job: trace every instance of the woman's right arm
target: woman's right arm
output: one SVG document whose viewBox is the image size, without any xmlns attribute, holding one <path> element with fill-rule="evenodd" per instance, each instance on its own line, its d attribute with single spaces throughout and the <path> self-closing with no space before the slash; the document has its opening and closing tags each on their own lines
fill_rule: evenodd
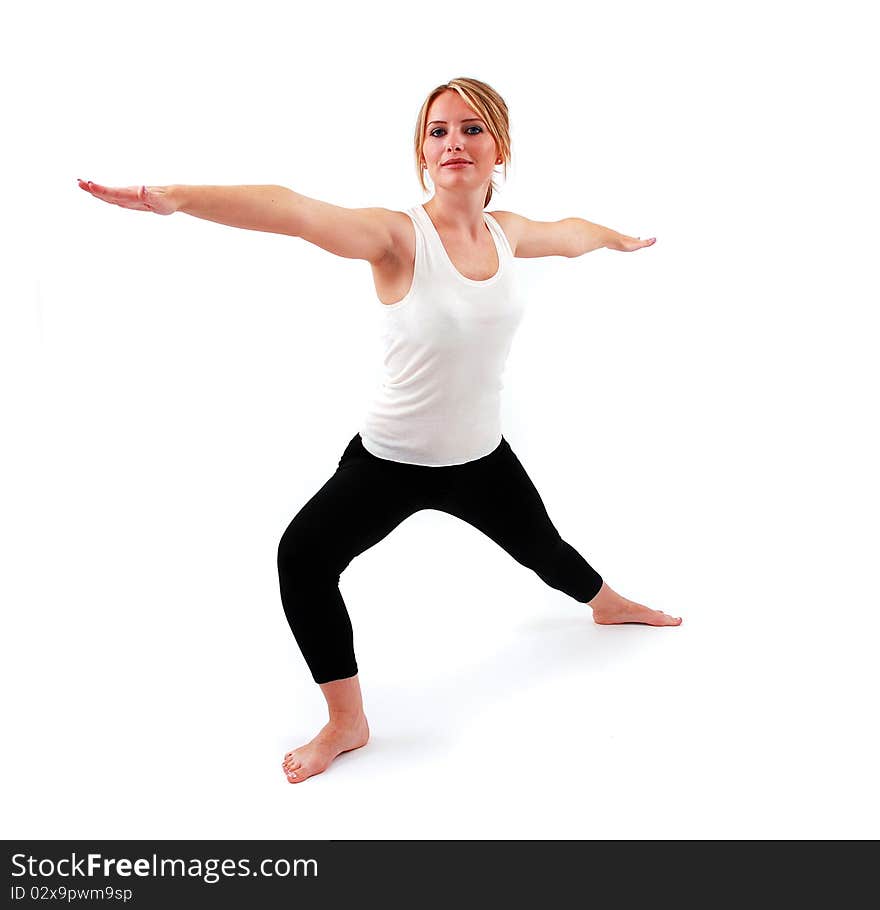
<svg viewBox="0 0 880 910">
<path fill-rule="evenodd" d="M 179 212 L 234 227 L 299 237 L 343 258 L 363 259 L 373 263 L 379 262 L 393 251 L 393 212 L 382 208 L 348 209 L 310 198 L 279 185 L 173 185 L 162 187 L 134 187 L 112 188 L 80 180 L 80 187 L 103 201 L 127 208 L 165 214 Z"/>
</svg>

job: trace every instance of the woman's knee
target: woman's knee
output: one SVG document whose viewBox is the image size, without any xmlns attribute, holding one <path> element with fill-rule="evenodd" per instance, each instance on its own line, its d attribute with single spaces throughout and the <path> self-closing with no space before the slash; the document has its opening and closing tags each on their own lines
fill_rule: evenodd
<svg viewBox="0 0 880 910">
<path fill-rule="evenodd" d="M 319 563 L 319 555 L 314 536 L 309 534 L 306 528 L 294 521 L 287 528 L 280 539 L 277 550 L 277 563 L 279 571 L 289 575 L 307 572 L 310 567 L 316 567 Z"/>
<path fill-rule="evenodd" d="M 324 581 L 331 578 L 337 582 L 341 573 L 349 560 L 342 541 L 321 533 L 318 529 L 295 519 L 284 532 L 279 542 L 277 550 L 277 563 L 279 574 L 291 580 L 296 579 L 307 581 Z"/>
</svg>

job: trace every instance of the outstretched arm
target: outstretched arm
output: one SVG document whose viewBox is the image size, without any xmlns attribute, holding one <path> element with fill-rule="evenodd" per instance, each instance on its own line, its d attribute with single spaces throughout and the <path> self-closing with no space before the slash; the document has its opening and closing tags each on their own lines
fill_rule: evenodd
<svg viewBox="0 0 880 910">
<path fill-rule="evenodd" d="M 274 185 L 188 185 L 108 187 L 89 181 L 79 180 L 80 187 L 101 200 L 121 207 L 167 215 L 179 212 L 233 227 L 274 233 L 293 234 L 296 222 L 296 206 L 297 194 L 283 187 Z"/>
<path fill-rule="evenodd" d="M 311 198 L 279 185 L 187 185 L 108 187 L 79 179 L 80 188 L 102 201 L 125 208 L 165 215 L 181 212 L 203 219 L 238 228 L 282 234 L 301 238 L 341 257 L 367 260 L 372 263 L 382 261 L 393 249 L 394 212 L 383 208 L 345 208 Z"/>
<path fill-rule="evenodd" d="M 555 222 L 533 221 L 515 213 L 502 211 L 489 213 L 497 217 L 511 240 L 515 256 L 521 258 L 531 258 L 553 256 L 577 257 L 596 249 L 605 248 L 622 251 L 632 251 L 654 244 L 656 237 L 644 240 L 619 233 L 610 228 L 575 217 L 566 218 Z"/>
</svg>

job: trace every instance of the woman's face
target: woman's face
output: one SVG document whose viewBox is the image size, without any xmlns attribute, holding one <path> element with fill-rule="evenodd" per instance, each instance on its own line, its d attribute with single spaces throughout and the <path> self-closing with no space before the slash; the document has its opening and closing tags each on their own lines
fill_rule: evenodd
<svg viewBox="0 0 880 910">
<path fill-rule="evenodd" d="M 499 156 L 495 141 L 489 132 L 486 124 L 461 98 L 456 91 L 449 89 L 437 96 L 429 107 L 423 147 L 423 155 L 429 175 L 436 187 L 461 188 L 479 188 L 490 181 Z M 443 164 L 453 158 L 462 158 L 470 163 L 457 167 Z"/>
</svg>

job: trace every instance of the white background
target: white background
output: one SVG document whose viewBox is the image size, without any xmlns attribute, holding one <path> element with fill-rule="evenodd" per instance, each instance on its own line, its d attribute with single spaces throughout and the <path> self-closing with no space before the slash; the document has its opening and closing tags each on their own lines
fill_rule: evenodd
<svg viewBox="0 0 880 910">
<path fill-rule="evenodd" d="M 864 3 L 546 3 L 525 11 L 501 4 L 92 3 L 19 5 L 4 13 L 0 52 L 4 89 L 2 381 L 3 838 L 875 838 L 878 827 L 877 654 L 878 647 L 877 238 L 876 50 Z M 379 378 L 378 304 L 367 262 L 341 259 L 293 237 L 239 230 L 180 214 L 166 218 L 105 205 L 77 188 L 77 176 L 105 184 L 280 184 L 338 205 L 404 208 L 428 199 L 417 184 L 411 139 L 419 106 L 432 87 L 462 74 L 489 81 L 510 105 L 514 162 L 491 205 L 543 221 L 579 216 L 657 243 L 632 255 L 603 249 L 577 259 L 517 260 L 530 302 L 505 374 L 504 433 L 534 480 L 557 527 L 620 594 L 685 618 L 680 629 L 595 626 L 587 609 L 542 582 L 469 525 L 433 510 L 415 514 L 343 573 L 372 741 L 305 783 L 288 785 L 280 767 L 284 751 L 307 742 L 326 721 L 326 708 L 288 629 L 278 593 L 276 546 L 289 521 L 333 472 Z"/>
</svg>

